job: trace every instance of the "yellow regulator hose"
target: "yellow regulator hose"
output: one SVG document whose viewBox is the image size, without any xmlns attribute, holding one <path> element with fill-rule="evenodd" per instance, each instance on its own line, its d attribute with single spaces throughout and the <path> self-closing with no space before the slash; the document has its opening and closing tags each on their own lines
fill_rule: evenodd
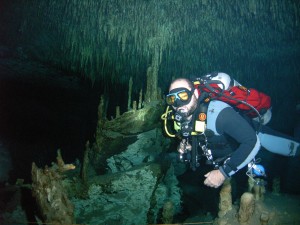
<svg viewBox="0 0 300 225">
<path fill-rule="evenodd" d="M 172 112 L 172 110 L 169 110 L 169 106 L 168 105 L 164 114 L 162 114 L 161 119 L 164 120 L 164 129 L 166 133 L 169 137 L 175 137 L 175 134 L 172 134 L 168 131 L 167 126 L 167 120 L 168 114 Z"/>
</svg>

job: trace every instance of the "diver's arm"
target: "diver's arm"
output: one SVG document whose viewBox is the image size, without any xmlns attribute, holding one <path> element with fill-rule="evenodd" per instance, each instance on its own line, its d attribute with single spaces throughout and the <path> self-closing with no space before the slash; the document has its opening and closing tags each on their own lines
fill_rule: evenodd
<svg viewBox="0 0 300 225">
<path fill-rule="evenodd" d="M 224 163 L 219 169 L 225 177 L 229 177 L 236 173 L 239 170 L 244 167 L 255 157 L 258 152 L 260 148 L 260 142 L 257 136 L 255 131 L 245 119 L 240 115 L 231 107 L 227 107 L 221 111 L 217 118 L 216 123 L 216 128 L 219 134 L 226 134 L 230 136 L 238 142 L 239 146 Z"/>
</svg>

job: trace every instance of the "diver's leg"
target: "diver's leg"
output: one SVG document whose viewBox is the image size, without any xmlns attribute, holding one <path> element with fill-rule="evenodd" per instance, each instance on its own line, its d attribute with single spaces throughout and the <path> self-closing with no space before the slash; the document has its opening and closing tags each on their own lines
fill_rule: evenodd
<svg viewBox="0 0 300 225">
<path fill-rule="evenodd" d="M 300 155 L 300 145 L 299 140 L 296 139 L 287 135 L 281 133 L 277 131 L 275 131 L 268 127 L 264 126 L 262 126 L 262 128 L 258 134 L 261 144 L 264 148 L 273 153 L 278 154 L 285 156 L 295 156 Z"/>
</svg>

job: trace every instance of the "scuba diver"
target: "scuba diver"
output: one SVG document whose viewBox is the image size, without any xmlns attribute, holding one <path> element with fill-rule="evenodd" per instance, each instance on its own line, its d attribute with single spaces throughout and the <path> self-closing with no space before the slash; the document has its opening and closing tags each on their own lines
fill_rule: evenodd
<svg viewBox="0 0 300 225">
<path fill-rule="evenodd" d="M 185 78 L 178 78 L 171 83 L 169 89 L 169 94 L 165 95 L 168 106 L 162 118 L 165 122 L 165 132 L 171 137 L 177 137 L 181 140 L 177 150 L 182 160 L 190 163 L 193 170 L 200 166 L 199 160 L 201 156 L 205 156 L 208 163 L 212 165 L 213 169 L 205 175 L 204 184 L 210 187 L 217 188 L 221 186 L 225 180 L 233 175 L 241 169 L 247 166 L 258 171 L 263 173 L 259 175 L 265 176 L 264 171 L 261 167 L 256 165 L 255 157 L 262 146 L 273 153 L 280 154 L 286 156 L 295 156 L 300 154 L 300 144 L 292 138 L 272 130 L 264 125 L 271 119 L 271 114 L 270 99 L 262 93 L 243 87 L 237 81 L 226 82 L 219 78 L 230 76 L 223 73 L 208 74 L 193 82 Z M 250 91 L 257 94 L 256 99 L 265 99 L 266 101 L 256 105 L 249 102 L 247 98 L 241 96 L 233 87 L 237 87 L 245 92 L 247 97 L 251 98 Z M 173 130 L 177 132 L 172 135 L 167 125 L 167 120 L 172 120 L 174 125 Z M 242 115 L 240 111 L 244 111 L 247 116 Z"/>
</svg>

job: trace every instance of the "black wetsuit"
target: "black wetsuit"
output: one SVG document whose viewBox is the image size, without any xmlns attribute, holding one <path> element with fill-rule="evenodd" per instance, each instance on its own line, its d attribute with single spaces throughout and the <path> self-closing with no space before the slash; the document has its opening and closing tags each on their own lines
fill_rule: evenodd
<svg viewBox="0 0 300 225">
<path fill-rule="evenodd" d="M 260 142 L 255 130 L 244 118 L 229 105 L 221 101 L 210 101 L 207 111 L 207 130 L 213 132 L 207 132 L 208 146 L 212 151 L 212 155 L 214 159 L 226 157 L 224 164 L 219 167 L 220 171 L 227 177 L 229 177 L 236 173 L 238 170 L 246 166 L 253 159 L 260 149 Z M 210 133 L 214 135 L 209 135 Z"/>
</svg>

